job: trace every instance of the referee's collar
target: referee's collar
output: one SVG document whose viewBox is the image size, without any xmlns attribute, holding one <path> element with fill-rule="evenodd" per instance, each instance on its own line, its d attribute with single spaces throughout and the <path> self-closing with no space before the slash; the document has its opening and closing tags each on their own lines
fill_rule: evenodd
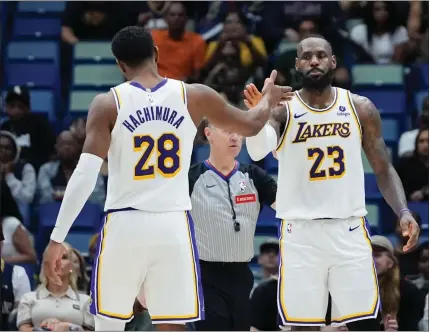
<svg viewBox="0 0 430 332">
<path fill-rule="evenodd" d="M 207 167 L 214 172 L 220 177 L 224 180 L 227 181 L 236 173 L 239 168 L 239 163 L 236 159 L 235 162 L 233 169 L 226 175 L 223 174 L 210 163 L 208 159 L 204 161 L 204 163 L 206 166 Z"/>
</svg>

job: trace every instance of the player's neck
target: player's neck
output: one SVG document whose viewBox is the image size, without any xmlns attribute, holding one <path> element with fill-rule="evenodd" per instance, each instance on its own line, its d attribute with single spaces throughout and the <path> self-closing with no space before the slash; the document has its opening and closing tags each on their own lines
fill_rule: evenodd
<svg viewBox="0 0 430 332">
<path fill-rule="evenodd" d="M 147 87 L 151 87 L 157 85 L 162 79 L 163 81 L 163 77 L 159 75 L 157 69 L 156 65 L 154 66 L 146 66 L 143 68 L 137 69 L 133 74 L 132 72 L 131 79 L 129 80 L 134 81 L 140 83 L 144 86 Z"/>
<path fill-rule="evenodd" d="M 316 108 L 324 108 L 328 106 L 333 102 L 333 97 L 334 99 L 335 92 L 331 85 L 330 85 L 324 89 L 323 90 L 318 92 L 311 90 L 307 90 L 303 87 L 299 92 L 300 96 L 305 103 L 310 106 Z"/>
<path fill-rule="evenodd" d="M 228 157 L 224 155 L 218 155 L 215 153 L 211 152 L 211 153 L 208 160 L 209 160 L 210 164 L 212 165 L 219 171 L 223 174 L 228 174 L 232 171 L 235 166 L 235 159 L 233 158 Z"/>
</svg>

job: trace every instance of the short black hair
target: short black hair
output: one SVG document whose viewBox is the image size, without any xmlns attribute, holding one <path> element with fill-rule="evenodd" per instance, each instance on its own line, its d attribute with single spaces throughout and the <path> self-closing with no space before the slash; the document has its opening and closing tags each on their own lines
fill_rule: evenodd
<svg viewBox="0 0 430 332">
<path fill-rule="evenodd" d="M 151 33 L 143 27 L 137 26 L 128 26 L 117 32 L 113 38 L 111 48 L 113 53 L 116 58 L 131 67 L 137 67 L 154 56 L 154 42 Z"/>
<path fill-rule="evenodd" d="M 331 44 L 330 43 L 325 37 L 319 34 L 309 34 L 309 35 L 302 39 L 297 46 L 297 53 L 298 55 L 301 51 L 301 43 L 305 40 L 310 38 L 314 38 L 321 39 L 326 42 L 326 43 L 328 46 L 331 53 L 333 53 Z"/>
</svg>

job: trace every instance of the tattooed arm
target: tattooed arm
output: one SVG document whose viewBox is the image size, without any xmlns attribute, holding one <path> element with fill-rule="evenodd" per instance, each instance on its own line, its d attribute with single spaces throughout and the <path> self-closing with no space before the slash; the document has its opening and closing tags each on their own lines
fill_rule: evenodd
<svg viewBox="0 0 430 332">
<path fill-rule="evenodd" d="M 374 105 L 368 98 L 356 95 L 352 95 L 353 102 L 358 114 L 362 129 L 362 141 L 363 149 L 375 174 L 379 189 L 386 201 L 400 219 L 400 224 L 402 228 L 402 232 L 404 236 L 409 236 L 409 240 L 407 244 L 404 248 L 405 251 L 416 245 L 419 234 L 419 229 L 418 225 L 407 208 L 407 203 L 403 187 L 400 179 L 398 175 L 390 161 L 386 145 L 383 139 L 381 129 L 381 118 L 379 112 Z"/>
</svg>

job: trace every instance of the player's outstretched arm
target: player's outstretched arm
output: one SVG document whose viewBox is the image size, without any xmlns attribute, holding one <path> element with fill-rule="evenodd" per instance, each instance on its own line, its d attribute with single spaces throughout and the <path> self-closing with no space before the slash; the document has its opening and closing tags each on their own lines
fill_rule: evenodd
<svg viewBox="0 0 430 332">
<path fill-rule="evenodd" d="M 189 110 L 193 119 L 196 124 L 200 123 L 201 119 L 205 117 L 217 127 L 221 128 L 228 131 L 234 132 L 247 137 L 256 135 L 263 127 L 270 117 L 270 110 L 285 98 L 285 94 L 289 92 L 289 88 L 275 85 L 274 81 L 276 78 L 276 71 L 273 71 L 270 78 L 266 79 L 266 81 L 261 100 L 253 107 L 248 111 L 243 111 L 229 104 L 214 90 L 204 85 L 197 84 L 187 85 L 187 97 Z"/>
<path fill-rule="evenodd" d="M 95 97 L 90 107 L 86 128 L 86 137 L 83 150 L 78 163 L 68 183 L 57 219 L 55 227 L 51 235 L 51 240 L 44 254 L 44 267 L 47 277 L 56 284 L 61 283 L 58 273 L 58 264 L 61 263 L 61 258 L 64 251 L 63 243 L 74 221 L 82 209 L 95 187 L 99 172 L 104 159 L 107 155 L 111 139 L 111 130 L 115 122 L 116 114 L 116 106 L 112 92 L 104 94 L 101 94 Z"/>
<path fill-rule="evenodd" d="M 388 151 L 382 136 L 381 125 L 381 118 L 379 112 L 374 105 L 368 98 L 356 95 L 353 95 L 353 101 L 359 116 L 363 132 L 363 139 L 362 143 L 364 151 L 375 174 L 379 188 L 385 200 L 399 217 L 402 230 L 404 236 L 409 236 L 409 240 L 404 249 L 406 251 L 416 245 L 419 234 L 419 227 L 407 207 L 407 201 L 401 181 L 398 175 L 390 161 Z"/>
<path fill-rule="evenodd" d="M 255 161 L 261 160 L 269 153 L 275 150 L 279 142 L 281 134 L 281 124 L 287 122 L 287 118 L 288 112 L 285 105 L 277 105 L 271 112 L 268 124 L 266 124 L 260 132 L 255 136 L 246 138 L 246 144 L 250 157 Z M 254 84 L 249 84 L 244 91 L 245 100 L 244 98 L 245 105 L 249 108 L 254 106 L 261 100 L 262 96 Z M 286 96 L 285 100 L 290 100 L 294 95 L 291 88 L 288 98 Z M 276 158 L 275 151 L 274 154 Z"/>
</svg>

